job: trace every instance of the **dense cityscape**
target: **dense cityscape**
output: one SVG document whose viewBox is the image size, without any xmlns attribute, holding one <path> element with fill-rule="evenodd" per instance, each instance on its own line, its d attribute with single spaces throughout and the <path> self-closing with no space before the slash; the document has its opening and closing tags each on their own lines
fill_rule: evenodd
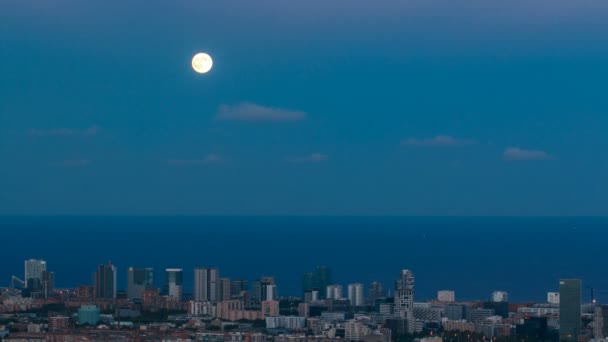
<svg viewBox="0 0 608 342">
<path fill-rule="evenodd" d="M 603 341 L 608 331 L 608 320 L 602 318 L 608 314 L 608 306 L 597 304 L 593 288 L 588 287 L 589 297 L 583 295 L 581 279 L 556 279 L 557 292 L 548 292 L 545 303 L 514 303 L 509 301 L 509 293 L 498 290 L 486 295 L 483 301 L 458 301 L 454 290 L 438 290 L 436 299 L 425 302 L 416 301 L 415 275 L 411 269 L 396 270 L 394 285 L 375 282 L 370 284 L 352 283 L 345 286 L 333 282 L 331 268 L 321 265 L 303 274 L 301 296 L 280 296 L 280 286 L 271 275 L 254 280 L 221 277 L 219 268 L 197 268 L 190 270 L 167 268 L 159 275 L 153 268 L 127 267 L 126 272 L 127 290 L 118 289 L 119 269 L 110 262 L 98 265 L 90 284 L 82 284 L 72 288 L 55 288 L 55 275 L 44 260 L 25 260 L 23 277 L 12 275 L 10 286 L 2 289 L 0 307 L 0 341 L 190 341 L 195 340 L 213 342 L 313 342 L 355 341 L 372 342 L 410 341 L 432 342 L 441 341 L 459 342 L 464 341 Z M 194 286 L 190 290 L 183 286 L 184 272 L 194 272 Z M 164 285 L 157 289 L 154 279 L 163 281 Z"/>
</svg>

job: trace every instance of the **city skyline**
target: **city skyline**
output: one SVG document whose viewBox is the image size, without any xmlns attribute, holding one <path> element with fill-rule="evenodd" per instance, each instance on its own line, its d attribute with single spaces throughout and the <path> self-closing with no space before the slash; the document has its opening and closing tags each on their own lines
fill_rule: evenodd
<svg viewBox="0 0 608 342">
<path fill-rule="evenodd" d="M 144 291 L 153 290 L 179 301 L 187 293 L 194 301 L 205 302 L 217 302 L 230 300 L 243 291 L 248 292 L 253 303 L 258 305 L 263 301 L 279 299 L 276 283 L 273 276 L 263 276 L 253 281 L 240 278 L 219 278 L 219 268 L 209 268 L 195 267 L 192 271 L 194 275 L 194 286 L 185 292 L 182 285 L 184 268 L 165 268 L 165 277 L 162 282 L 163 286 L 158 286 L 159 282 L 154 283 L 154 267 L 126 267 L 126 287 L 118 288 L 119 269 L 114 263 L 98 264 L 93 284 L 73 284 L 68 287 L 74 287 L 92 285 L 97 298 L 115 299 L 119 291 L 129 299 L 141 299 Z M 306 279 L 309 273 L 303 272 L 304 283 L 299 294 L 289 294 L 283 297 L 300 297 L 306 301 L 306 292 L 317 291 L 317 299 L 347 300 L 354 306 L 363 304 L 365 300 L 380 298 L 390 298 L 391 291 L 396 299 L 396 313 L 405 317 L 413 313 L 414 295 L 414 276 L 411 270 L 403 269 L 394 283 L 394 287 L 389 288 L 388 296 L 383 283 L 374 280 L 368 285 L 350 282 L 346 287 L 341 284 L 333 283 L 323 288 L 306 288 Z M 583 301 L 581 279 L 559 279 L 558 292 L 546 290 L 546 303 L 564 305 L 568 308 L 579 306 L 587 302 Z M 435 301 L 449 303 L 457 302 L 456 291 L 441 289 L 436 291 Z M 509 302 L 509 293 L 503 290 L 492 290 L 485 299 L 490 302 Z M 46 259 L 27 259 L 24 264 L 29 265 L 33 263 L 47 265 Z M 230 296 L 224 298 L 222 281 L 227 281 Z M 316 269 L 323 269 L 330 273 L 332 269 L 325 265 L 316 265 Z M 25 278 L 32 270 L 26 266 Z M 41 272 L 37 279 L 39 284 L 43 276 Z M 28 284 L 24 282 L 23 289 L 29 289 Z M 466 301 L 482 300 L 482 298 L 463 300 Z M 587 286 L 593 297 L 593 288 Z M 579 297 L 578 304 L 574 303 L 576 296 Z M 588 302 L 596 304 L 596 298 Z M 249 288 L 247 284 L 251 281 L 253 285 Z M 37 289 L 39 285 L 29 285 Z M 255 294 L 256 290 L 258 298 L 256 303 Z M 425 297 L 425 301 L 431 300 Z M 565 297 L 565 301 L 559 300 Z M 574 326 L 571 330 L 577 330 Z"/>
</svg>

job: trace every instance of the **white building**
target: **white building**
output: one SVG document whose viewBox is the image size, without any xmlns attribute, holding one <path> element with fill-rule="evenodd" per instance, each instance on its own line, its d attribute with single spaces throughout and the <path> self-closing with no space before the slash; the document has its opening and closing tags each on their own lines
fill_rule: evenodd
<svg viewBox="0 0 608 342">
<path fill-rule="evenodd" d="M 266 300 L 271 301 L 279 300 L 278 299 L 277 290 L 277 286 L 273 284 L 274 285 L 267 285 L 266 288 Z"/>
<path fill-rule="evenodd" d="M 46 261 L 42 260 L 34 259 L 30 259 L 25 261 L 25 268 L 24 277 L 25 285 L 27 288 L 29 279 L 38 279 L 41 283 L 42 279 L 42 273 L 47 270 Z"/>
<path fill-rule="evenodd" d="M 342 285 L 330 285 L 325 289 L 327 290 L 326 297 L 328 299 L 339 299 L 343 298 L 343 289 Z"/>
<path fill-rule="evenodd" d="M 363 323 L 356 320 L 349 320 L 344 324 L 345 332 L 345 339 L 348 341 L 363 341 L 364 337 L 369 335 L 373 332 L 368 326 Z"/>
<path fill-rule="evenodd" d="M 491 295 L 491 301 L 494 302 L 508 302 L 508 293 L 504 291 L 494 291 Z"/>
<path fill-rule="evenodd" d="M 295 330 L 304 328 L 306 323 L 306 317 L 290 316 L 278 316 L 274 317 L 265 317 L 266 323 L 266 329 L 273 329 L 282 328 Z"/>
<path fill-rule="evenodd" d="M 560 297 L 559 292 L 548 292 L 547 295 L 547 302 L 551 304 L 559 305 L 560 303 Z"/>
<path fill-rule="evenodd" d="M 180 301 L 182 296 L 183 269 L 175 268 L 169 268 L 165 270 L 166 274 L 166 280 L 167 294 L 171 299 L 176 301 Z"/>
<path fill-rule="evenodd" d="M 438 290 L 437 297 L 438 301 L 443 302 L 455 302 L 455 292 L 451 290 L 440 290 L 439 292 Z"/>
<path fill-rule="evenodd" d="M 213 303 L 209 302 L 202 302 L 190 301 L 189 304 L 189 314 L 195 316 L 207 316 L 216 317 L 216 307 Z"/>
<path fill-rule="evenodd" d="M 348 284 L 348 298 L 352 306 L 363 306 L 364 304 L 364 288 L 363 284 L 359 283 Z"/>
<path fill-rule="evenodd" d="M 560 311 L 559 307 L 541 306 L 536 306 L 532 307 L 520 307 L 518 308 L 518 312 L 523 314 L 526 315 L 540 317 L 547 315 L 559 315 Z"/>
</svg>

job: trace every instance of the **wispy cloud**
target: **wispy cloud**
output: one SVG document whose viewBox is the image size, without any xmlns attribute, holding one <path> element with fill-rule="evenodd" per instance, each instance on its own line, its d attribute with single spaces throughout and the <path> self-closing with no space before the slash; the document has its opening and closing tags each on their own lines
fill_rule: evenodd
<svg viewBox="0 0 608 342">
<path fill-rule="evenodd" d="M 65 160 L 60 163 L 61 166 L 66 167 L 84 167 L 90 165 L 90 161 L 86 159 L 77 159 L 75 160 Z"/>
<path fill-rule="evenodd" d="M 213 154 L 209 154 L 203 158 L 197 159 L 171 159 L 167 160 L 167 164 L 174 166 L 185 166 L 198 165 L 218 163 L 223 160 L 219 155 Z"/>
<path fill-rule="evenodd" d="M 306 116 L 306 112 L 279 108 L 269 107 L 247 102 L 243 102 L 235 105 L 220 105 L 217 115 L 217 119 L 221 120 L 242 121 L 265 121 L 274 122 L 297 121 L 304 120 Z"/>
<path fill-rule="evenodd" d="M 306 156 L 293 158 L 289 158 L 285 159 L 289 162 L 296 163 L 317 163 L 325 161 L 329 159 L 329 158 L 326 154 L 318 153 L 313 153 L 311 154 Z"/>
<path fill-rule="evenodd" d="M 548 160 L 552 159 L 551 155 L 544 151 L 540 150 L 529 150 L 523 149 L 516 147 L 510 147 L 504 150 L 503 156 L 505 160 L 517 161 L 520 160 Z"/>
<path fill-rule="evenodd" d="M 32 129 L 28 130 L 27 134 L 31 136 L 49 137 L 56 136 L 94 136 L 98 134 L 99 128 L 96 124 L 84 129 L 66 128 L 61 128 L 39 129 Z"/>
<path fill-rule="evenodd" d="M 446 135 L 439 135 L 434 137 L 421 139 L 417 138 L 409 138 L 402 141 L 401 144 L 403 146 L 422 146 L 439 147 L 462 146 L 472 145 L 476 143 L 474 140 L 468 139 L 461 139 Z"/>
</svg>

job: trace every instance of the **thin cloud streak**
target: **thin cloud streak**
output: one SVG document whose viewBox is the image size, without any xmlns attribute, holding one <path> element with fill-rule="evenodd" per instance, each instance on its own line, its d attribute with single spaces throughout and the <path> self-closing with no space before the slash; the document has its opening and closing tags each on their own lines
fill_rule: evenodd
<svg viewBox="0 0 608 342">
<path fill-rule="evenodd" d="M 31 129 L 26 133 L 31 136 L 44 137 L 57 137 L 80 136 L 93 136 L 97 135 L 99 131 L 99 127 L 97 125 L 93 125 L 85 129 L 63 128 L 39 129 Z"/>
<path fill-rule="evenodd" d="M 235 105 L 226 105 L 224 104 L 220 106 L 216 117 L 219 120 L 230 121 L 277 122 L 287 122 L 300 121 L 305 119 L 306 113 L 302 111 L 291 110 L 287 109 L 270 107 L 248 102 L 243 102 Z"/>
<path fill-rule="evenodd" d="M 549 160 L 553 157 L 546 152 L 541 150 L 529 150 L 523 149 L 516 147 L 509 147 L 504 151 L 503 156 L 504 160 L 515 161 L 529 161 L 538 160 L 536 161 L 545 160 Z"/>
<path fill-rule="evenodd" d="M 421 139 L 417 138 L 409 138 L 401 142 L 401 146 L 415 146 L 426 147 L 424 146 L 433 147 L 450 147 L 463 146 L 474 145 L 476 142 L 470 139 L 461 139 L 446 135 L 439 135 L 434 137 Z"/>
</svg>

